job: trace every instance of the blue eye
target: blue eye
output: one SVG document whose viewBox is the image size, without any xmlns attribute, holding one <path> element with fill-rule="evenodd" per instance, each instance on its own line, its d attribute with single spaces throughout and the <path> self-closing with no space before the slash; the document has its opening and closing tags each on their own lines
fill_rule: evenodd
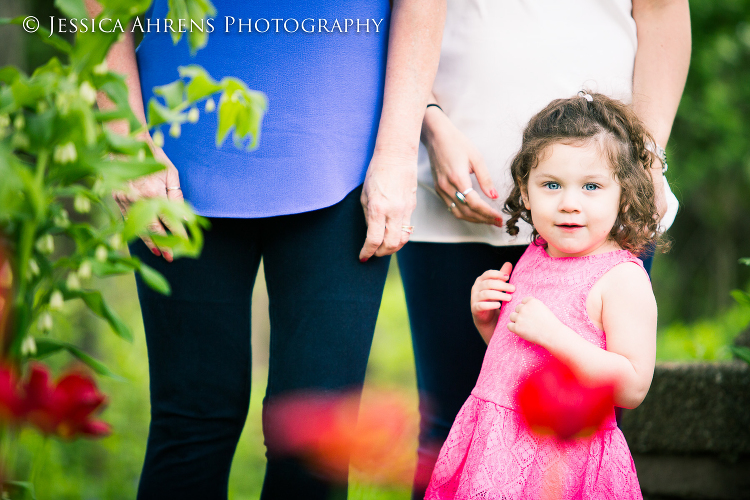
<svg viewBox="0 0 750 500">
<path fill-rule="evenodd" d="M 559 183 L 550 181 L 551 182 L 545 182 L 544 185 L 546 187 L 553 190 L 560 189 L 560 187 L 561 187 Z"/>
<path fill-rule="evenodd" d="M 597 184 L 593 183 L 588 183 L 584 185 L 584 190 L 589 191 L 593 191 L 599 188 L 599 187 Z"/>
</svg>

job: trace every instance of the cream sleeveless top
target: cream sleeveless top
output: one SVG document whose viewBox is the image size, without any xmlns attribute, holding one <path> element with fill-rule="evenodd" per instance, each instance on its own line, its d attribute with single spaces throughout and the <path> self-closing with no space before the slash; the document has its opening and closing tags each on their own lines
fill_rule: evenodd
<svg viewBox="0 0 750 500">
<path fill-rule="evenodd" d="M 439 66 L 433 88 L 437 101 L 454 124 L 476 146 L 486 162 L 500 197 L 495 201 L 485 197 L 472 175 L 473 188 L 499 212 L 511 189 L 510 162 L 520 146 L 523 129 L 531 117 L 554 99 L 574 96 L 582 87 L 628 102 L 632 101 L 632 77 L 637 44 L 636 29 L 630 0 L 449 0 Z M 419 145 L 417 206 L 411 220 L 415 228 L 410 240 L 428 242 L 482 242 L 494 245 L 520 245 L 530 243 L 531 228 L 523 222 L 518 236 L 512 237 L 502 228 L 462 221 L 455 218 L 435 191 L 426 148 Z M 671 225 L 677 210 L 677 201 L 665 183 L 670 210 L 661 223 L 664 229 Z"/>
</svg>

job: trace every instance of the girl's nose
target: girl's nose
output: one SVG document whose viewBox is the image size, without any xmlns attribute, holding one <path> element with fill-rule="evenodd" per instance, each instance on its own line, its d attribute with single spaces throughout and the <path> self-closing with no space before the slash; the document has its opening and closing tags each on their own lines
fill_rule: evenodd
<svg viewBox="0 0 750 500">
<path fill-rule="evenodd" d="M 569 213 L 575 213 L 580 211 L 580 203 L 577 194 L 572 190 L 563 190 L 558 209 L 562 212 Z"/>
</svg>

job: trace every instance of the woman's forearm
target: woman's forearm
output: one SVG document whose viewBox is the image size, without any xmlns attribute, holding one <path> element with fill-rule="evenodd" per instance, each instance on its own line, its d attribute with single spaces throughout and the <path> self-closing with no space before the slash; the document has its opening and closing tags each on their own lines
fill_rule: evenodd
<svg viewBox="0 0 750 500">
<path fill-rule="evenodd" d="M 665 148 L 670 135 L 672 126 L 684 88 L 690 62 L 691 46 L 690 18 L 688 0 L 633 0 L 632 14 L 637 26 L 638 48 L 636 55 L 633 79 L 633 104 L 635 112 L 639 116 L 658 144 Z"/>
<path fill-rule="evenodd" d="M 376 144 L 376 151 L 392 156 L 407 158 L 416 158 L 422 123 L 439 60 L 443 26 L 445 20 L 446 0 L 395 0 L 391 22 L 384 94 L 384 102 Z"/>
<path fill-rule="evenodd" d="M 107 65 L 109 69 L 120 74 L 124 75 L 128 89 L 128 98 L 131 109 L 140 122 L 145 126 L 147 122 L 142 99 L 138 68 L 135 55 L 133 36 L 131 30 L 125 30 L 123 38 L 112 46 L 106 58 Z M 103 8 L 94 0 L 85 0 L 87 10 L 92 17 L 98 15 Z M 97 100 L 100 109 L 110 109 L 114 105 L 103 93 L 99 93 Z M 129 133 L 127 121 L 119 121 L 112 124 L 113 131 L 124 134 Z"/>
</svg>

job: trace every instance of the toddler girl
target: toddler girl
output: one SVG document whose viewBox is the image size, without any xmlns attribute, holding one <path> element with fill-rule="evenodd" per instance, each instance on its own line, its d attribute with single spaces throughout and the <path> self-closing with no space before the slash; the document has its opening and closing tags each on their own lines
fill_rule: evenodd
<svg viewBox="0 0 750 500">
<path fill-rule="evenodd" d="M 656 206 L 649 171 L 653 160 L 648 146 L 653 141 L 632 111 L 625 105 L 603 95 L 582 93 L 575 97 L 554 101 L 532 119 L 524 131 L 522 147 L 510 166 L 515 186 L 505 205 L 509 234 L 517 234 L 518 218 L 534 225 L 533 241 L 519 261 L 510 281 L 511 264 L 505 263 L 499 271 L 488 271 L 478 278 L 472 290 L 471 307 L 476 327 L 489 344 L 476 386 L 459 413 L 440 454 L 425 498 L 430 499 L 614 499 L 642 498 L 632 458 L 622 432 L 616 426 L 614 410 L 594 435 L 569 441 L 533 434 L 518 411 L 515 395 L 521 381 L 553 356 L 569 366 L 585 383 L 614 383 L 614 404 L 628 409 L 638 406 L 648 391 L 654 370 L 657 309 L 650 282 L 640 260 L 634 256 L 657 237 Z M 555 475 L 554 490 L 549 492 L 550 475 Z"/>
</svg>

